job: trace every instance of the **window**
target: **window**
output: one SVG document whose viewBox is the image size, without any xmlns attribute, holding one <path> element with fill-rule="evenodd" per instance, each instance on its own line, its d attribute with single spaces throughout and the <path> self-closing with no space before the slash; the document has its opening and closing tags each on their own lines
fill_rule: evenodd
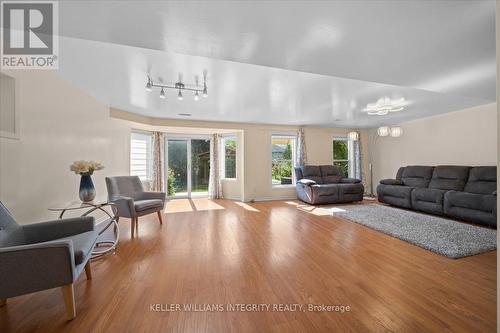
<svg viewBox="0 0 500 333">
<path fill-rule="evenodd" d="M 130 174 L 134 176 L 138 176 L 144 182 L 150 181 L 152 178 L 152 134 L 144 132 L 132 132 L 131 137 L 130 164 Z"/>
<path fill-rule="evenodd" d="M 236 136 L 227 136 L 222 138 L 221 143 L 222 149 L 221 159 L 222 157 L 221 165 L 221 172 L 222 178 L 231 179 L 236 179 Z"/>
<path fill-rule="evenodd" d="M 349 173 L 349 142 L 347 138 L 343 137 L 335 137 L 333 140 L 333 165 L 337 166 L 341 169 L 343 177 L 347 177 Z"/>
<path fill-rule="evenodd" d="M 341 169 L 343 177 L 350 177 L 359 178 L 361 177 L 360 173 L 359 150 L 359 141 L 354 141 L 348 140 L 348 137 L 333 137 L 333 165 L 337 166 Z"/>
<path fill-rule="evenodd" d="M 293 174 L 293 170 L 295 158 L 295 143 L 296 137 L 288 135 L 272 135 L 271 140 L 271 155 L 272 164 L 271 168 L 272 178 L 272 184 L 273 186 L 294 184 Z"/>
</svg>

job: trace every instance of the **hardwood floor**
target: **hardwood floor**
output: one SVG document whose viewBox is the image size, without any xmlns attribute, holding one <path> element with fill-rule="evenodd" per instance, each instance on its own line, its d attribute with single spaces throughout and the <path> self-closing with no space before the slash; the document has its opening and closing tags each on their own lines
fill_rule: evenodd
<svg viewBox="0 0 500 333">
<path fill-rule="evenodd" d="M 59 288 L 7 300 L 7 305 L 0 308 L 0 332 L 293 332 L 494 332 L 496 327 L 496 251 L 457 260 L 452 260 L 349 221 L 327 215 L 323 210 L 294 201 L 276 201 L 253 203 L 241 203 L 224 200 L 197 199 L 169 202 L 163 225 L 159 225 L 156 214 L 141 218 L 134 240 L 130 238 L 130 220 L 120 219 L 120 242 L 116 253 L 92 262 L 92 279 L 87 281 L 83 273 L 75 284 L 77 318 L 70 322 L 66 322 L 64 304 Z M 151 311 L 151 304 L 192 304 L 267 303 L 346 305 L 352 309 L 348 312 L 185 312 Z"/>
</svg>

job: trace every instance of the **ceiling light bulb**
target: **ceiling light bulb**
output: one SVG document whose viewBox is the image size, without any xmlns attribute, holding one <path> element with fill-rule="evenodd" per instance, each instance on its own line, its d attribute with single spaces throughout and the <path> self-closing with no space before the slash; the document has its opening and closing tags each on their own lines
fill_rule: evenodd
<svg viewBox="0 0 500 333">
<path fill-rule="evenodd" d="M 390 133 L 391 137 L 400 137 L 403 133 L 403 131 L 401 127 L 397 126 L 396 127 L 392 127 L 390 130 Z"/>
<path fill-rule="evenodd" d="M 204 85 L 203 92 L 202 94 L 204 98 L 208 97 L 207 87 L 205 83 Z"/>
<path fill-rule="evenodd" d="M 347 136 L 350 141 L 357 141 L 359 138 L 359 133 L 354 131 L 353 132 L 349 132 Z"/>
<path fill-rule="evenodd" d="M 199 100 L 199 95 L 197 90 L 194 96 L 194 100 L 197 101 Z"/>
<path fill-rule="evenodd" d="M 162 86 L 160 93 L 160 97 L 161 99 L 165 99 L 166 98 L 164 89 Z"/>
<path fill-rule="evenodd" d="M 151 90 L 152 92 L 152 83 L 150 79 L 148 78 L 146 85 L 146 91 L 150 92 Z"/>
<path fill-rule="evenodd" d="M 181 91 L 179 88 L 178 96 L 178 100 L 183 100 L 183 96 Z"/>
<path fill-rule="evenodd" d="M 379 127 L 377 131 L 378 136 L 385 137 L 383 136 L 388 136 L 390 131 L 389 127 L 387 126 L 381 126 L 383 127 Z"/>
</svg>

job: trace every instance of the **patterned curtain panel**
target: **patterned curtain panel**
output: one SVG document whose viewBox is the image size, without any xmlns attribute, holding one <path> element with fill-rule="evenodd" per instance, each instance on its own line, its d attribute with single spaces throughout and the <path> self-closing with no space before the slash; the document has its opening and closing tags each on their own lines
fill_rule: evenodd
<svg viewBox="0 0 500 333">
<path fill-rule="evenodd" d="M 355 165 L 354 172 L 355 172 L 354 177 L 360 179 L 361 179 L 361 147 L 360 142 L 358 137 L 358 140 L 357 140 L 353 142 L 354 154 L 354 161 Z"/>
<path fill-rule="evenodd" d="M 307 163 L 307 156 L 305 138 L 305 132 L 303 127 L 300 127 L 298 131 L 297 145 L 296 148 L 296 165 L 301 166 L 306 165 Z"/>
<path fill-rule="evenodd" d="M 221 135 L 217 134 L 214 134 L 210 145 L 210 166 L 209 189 L 209 199 L 218 199 L 222 198 L 222 188 L 220 178 L 220 153 Z"/>
<path fill-rule="evenodd" d="M 362 180 L 362 184 L 364 185 L 366 191 L 367 187 L 364 171 L 362 167 L 362 161 L 364 156 L 363 152 L 361 139 L 361 135 L 358 135 L 358 140 L 357 140 L 353 142 L 354 153 L 355 173 L 354 177 Z"/>
<path fill-rule="evenodd" d="M 152 158 L 152 179 L 150 187 L 150 191 L 157 191 L 161 192 L 164 191 L 164 138 L 163 133 L 159 132 L 153 132 Z"/>
</svg>

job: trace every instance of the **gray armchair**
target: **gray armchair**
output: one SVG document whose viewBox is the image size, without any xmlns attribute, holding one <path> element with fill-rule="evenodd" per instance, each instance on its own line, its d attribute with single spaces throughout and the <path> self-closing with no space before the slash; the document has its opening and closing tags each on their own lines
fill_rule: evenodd
<svg viewBox="0 0 500 333">
<path fill-rule="evenodd" d="M 0 288 L 0 306 L 5 305 L 8 298 L 57 287 L 62 287 L 68 320 L 73 319 L 76 315 L 73 284 L 84 268 L 86 273 L 87 279 L 91 279 L 90 257 L 97 238 L 97 233 L 94 229 L 94 217 L 78 217 L 24 225 L 17 224 L 5 206 L 0 201 L 0 275 L 1 279 Z"/>
<path fill-rule="evenodd" d="M 108 200 L 116 204 L 118 209 L 118 217 L 125 217 L 131 219 L 131 237 L 134 237 L 135 230 L 138 226 L 138 217 L 153 213 L 157 213 L 160 224 L 163 223 L 162 213 L 165 203 L 165 192 L 148 192 L 144 191 L 142 183 L 138 176 L 118 176 L 114 177 L 106 177 L 106 183 L 108 194 Z"/>
</svg>

